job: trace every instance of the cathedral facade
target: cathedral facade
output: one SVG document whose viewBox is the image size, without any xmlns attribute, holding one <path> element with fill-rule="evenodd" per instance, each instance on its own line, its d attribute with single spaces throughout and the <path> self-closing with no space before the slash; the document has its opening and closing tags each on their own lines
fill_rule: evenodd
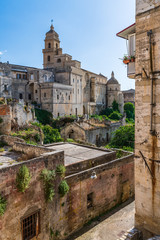
<svg viewBox="0 0 160 240">
<path fill-rule="evenodd" d="M 53 25 L 51 25 L 50 30 L 46 33 L 45 40 L 45 46 L 43 50 L 43 69 L 28 67 L 6 63 L 0 63 L 0 97 L 22 99 L 26 102 L 34 102 L 38 107 L 51 112 L 55 118 L 61 116 L 70 115 L 99 114 L 101 110 L 107 107 L 110 107 L 114 99 L 119 103 L 121 112 L 123 112 L 123 100 L 121 95 L 120 86 L 117 80 L 116 84 L 110 84 L 111 80 L 109 80 L 107 84 L 107 78 L 101 74 L 96 74 L 81 68 L 81 62 L 76 60 L 72 60 L 72 56 L 68 54 L 64 54 L 60 45 L 59 35 L 55 31 Z M 114 74 L 112 73 L 112 78 L 114 78 Z M 116 89 L 112 89 L 116 87 Z"/>
</svg>

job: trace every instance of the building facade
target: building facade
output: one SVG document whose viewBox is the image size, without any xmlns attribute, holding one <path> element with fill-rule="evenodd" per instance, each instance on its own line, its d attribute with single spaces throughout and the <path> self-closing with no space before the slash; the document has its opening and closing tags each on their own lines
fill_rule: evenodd
<svg viewBox="0 0 160 240">
<path fill-rule="evenodd" d="M 70 115 L 99 114 L 101 110 L 112 105 L 114 99 L 119 103 L 120 111 L 123 112 L 123 95 L 120 90 L 120 86 L 117 80 L 116 85 L 107 85 L 107 78 L 101 74 L 97 74 L 81 68 L 81 62 L 76 60 L 72 60 L 72 56 L 68 54 L 64 54 L 60 45 L 59 35 L 55 31 L 53 25 L 51 25 L 50 30 L 46 33 L 45 42 L 45 46 L 43 50 L 43 65 L 44 69 L 29 67 L 6 63 L 0 63 L 0 97 L 22 99 L 26 102 L 35 103 L 38 107 L 51 112 L 55 118 L 61 116 Z M 113 74 L 112 78 L 115 79 Z"/>
<path fill-rule="evenodd" d="M 160 93 L 160 69 L 159 65 L 160 51 L 160 1 L 156 0 L 155 1 L 143 0 L 136 0 L 136 24 L 134 25 L 136 53 L 135 56 L 135 72 L 133 76 L 135 79 L 135 206 L 136 210 L 135 217 L 135 224 L 138 229 L 142 230 L 144 239 L 148 239 L 154 235 L 160 235 L 160 210 L 159 206 L 160 202 L 160 176 L 159 172 L 160 156 L 160 139 L 159 135 L 160 129 L 160 103 L 159 99 Z M 122 33 L 126 32 L 126 29 L 120 33 L 122 38 Z M 133 28 L 133 25 L 128 28 Z"/>
</svg>

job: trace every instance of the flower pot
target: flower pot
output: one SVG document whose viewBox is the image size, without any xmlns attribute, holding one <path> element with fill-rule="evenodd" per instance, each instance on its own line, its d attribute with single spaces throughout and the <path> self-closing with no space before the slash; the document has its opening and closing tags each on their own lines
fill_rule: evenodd
<svg viewBox="0 0 160 240">
<path fill-rule="evenodd" d="M 124 65 L 125 64 L 127 64 L 131 61 L 129 60 L 123 60 Z"/>
<path fill-rule="evenodd" d="M 131 62 L 135 62 L 135 58 L 131 58 Z"/>
</svg>

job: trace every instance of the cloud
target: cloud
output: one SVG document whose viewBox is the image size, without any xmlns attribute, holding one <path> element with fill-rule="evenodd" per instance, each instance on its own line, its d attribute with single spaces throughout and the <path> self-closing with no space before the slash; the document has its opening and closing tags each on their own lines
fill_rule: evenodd
<svg viewBox="0 0 160 240">
<path fill-rule="evenodd" d="M 2 55 L 8 51 L 6 50 L 2 51 L 0 51 L 0 55 Z"/>
</svg>

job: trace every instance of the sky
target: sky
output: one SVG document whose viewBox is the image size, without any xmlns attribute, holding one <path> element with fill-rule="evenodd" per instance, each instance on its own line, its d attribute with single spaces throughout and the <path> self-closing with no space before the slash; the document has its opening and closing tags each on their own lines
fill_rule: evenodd
<svg viewBox="0 0 160 240">
<path fill-rule="evenodd" d="M 135 22 L 135 0 L 63 0 L 0 0 L 0 61 L 4 62 L 8 61 L 13 64 L 42 68 L 43 60 L 42 50 L 44 47 L 44 42 L 45 34 L 50 28 L 52 18 L 55 30 L 59 35 L 63 52 L 72 55 L 73 59 L 76 60 L 81 61 L 82 68 L 99 74 L 100 73 L 108 77 L 108 80 L 111 76 L 111 72 L 114 71 L 115 77 L 121 85 L 121 89 L 124 90 L 132 88 L 135 88 L 135 81 L 131 79 L 127 78 L 127 69 L 122 60 L 124 54 L 127 54 L 126 42 L 127 41 L 116 36 L 117 33 Z"/>
</svg>

